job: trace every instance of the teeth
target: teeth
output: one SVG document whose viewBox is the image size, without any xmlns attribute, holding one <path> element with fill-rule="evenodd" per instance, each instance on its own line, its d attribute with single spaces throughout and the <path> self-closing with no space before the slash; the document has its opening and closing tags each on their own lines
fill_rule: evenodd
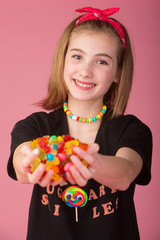
<svg viewBox="0 0 160 240">
<path fill-rule="evenodd" d="M 76 80 L 75 79 L 76 84 L 83 87 L 90 88 L 94 87 L 96 85 L 92 84 L 83 84 L 79 82 Z"/>
</svg>

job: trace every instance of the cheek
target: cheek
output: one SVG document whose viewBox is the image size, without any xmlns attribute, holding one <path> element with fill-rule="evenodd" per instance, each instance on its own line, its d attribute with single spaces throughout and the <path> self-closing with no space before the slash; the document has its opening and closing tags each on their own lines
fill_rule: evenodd
<svg viewBox="0 0 160 240">
<path fill-rule="evenodd" d="M 114 74 L 110 72 L 106 72 L 108 73 L 104 73 L 100 75 L 99 76 L 99 77 L 101 84 L 102 88 L 103 86 L 104 92 L 108 91 L 108 90 L 112 84 L 112 83 L 116 81 L 116 77 L 115 74 Z"/>
<path fill-rule="evenodd" d="M 64 77 L 66 78 L 73 73 L 74 69 L 73 70 L 73 65 L 71 64 L 67 61 L 65 62 L 64 71 Z"/>
<path fill-rule="evenodd" d="M 67 81 L 69 74 L 69 68 L 67 63 L 65 63 L 64 70 L 64 77 L 65 83 Z"/>
</svg>

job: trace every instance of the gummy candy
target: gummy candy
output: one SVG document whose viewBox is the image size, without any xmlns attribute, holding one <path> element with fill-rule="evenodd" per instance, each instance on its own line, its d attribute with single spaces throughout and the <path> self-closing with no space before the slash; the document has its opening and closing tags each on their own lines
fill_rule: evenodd
<svg viewBox="0 0 160 240">
<path fill-rule="evenodd" d="M 64 135 L 60 136 L 52 135 L 51 137 L 49 136 L 40 137 L 31 141 L 30 142 L 30 147 L 33 149 L 37 148 L 40 150 L 40 154 L 34 159 L 30 165 L 31 168 L 30 171 L 32 174 L 41 162 L 46 164 L 46 171 L 49 171 L 51 168 L 54 172 L 52 179 L 58 182 L 61 178 L 65 179 L 65 172 L 69 171 L 70 166 L 72 166 L 72 164 L 70 160 L 70 157 L 74 154 L 73 148 L 76 146 L 80 147 L 86 151 L 88 150 L 88 144 L 80 142 L 79 140 L 74 138 L 69 135 Z M 81 159 L 82 163 L 87 167 L 88 165 L 87 161 Z"/>
</svg>

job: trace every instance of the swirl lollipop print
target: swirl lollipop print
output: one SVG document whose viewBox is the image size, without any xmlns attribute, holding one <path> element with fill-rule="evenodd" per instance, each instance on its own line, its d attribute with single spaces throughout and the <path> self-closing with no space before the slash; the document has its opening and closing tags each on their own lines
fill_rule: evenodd
<svg viewBox="0 0 160 240">
<path fill-rule="evenodd" d="M 81 207 L 82 207 L 86 205 L 88 198 L 87 193 L 79 187 L 77 186 L 72 186 L 65 189 L 65 190 L 62 194 L 62 199 L 65 203 L 67 206 L 71 207 L 75 207 L 76 221 L 77 223 L 78 221 L 78 209 L 76 208 Z"/>
</svg>

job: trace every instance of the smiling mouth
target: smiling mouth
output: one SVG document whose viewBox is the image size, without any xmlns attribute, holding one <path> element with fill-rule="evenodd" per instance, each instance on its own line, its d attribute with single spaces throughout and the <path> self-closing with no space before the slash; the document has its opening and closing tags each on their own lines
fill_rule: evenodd
<svg viewBox="0 0 160 240">
<path fill-rule="evenodd" d="M 87 83 L 83 83 L 76 80 L 74 80 L 77 85 L 83 88 L 89 88 L 87 89 L 95 87 L 97 85 L 95 84 Z"/>
</svg>

